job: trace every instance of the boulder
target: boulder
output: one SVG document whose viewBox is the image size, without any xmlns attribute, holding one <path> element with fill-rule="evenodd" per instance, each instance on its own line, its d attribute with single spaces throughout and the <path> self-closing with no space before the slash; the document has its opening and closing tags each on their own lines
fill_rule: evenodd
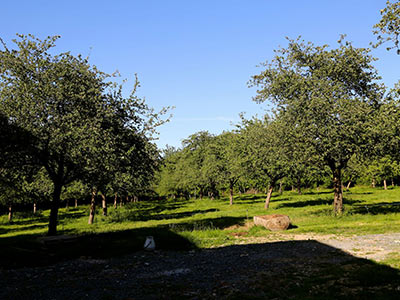
<svg viewBox="0 0 400 300">
<path fill-rule="evenodd" d="M 277 214 L 273 215 L 254 216 L 254 224 L 256 225 L 263 226 L 268 229 L 272 231 L 287 230 L 290 225 L 290 218 L 286 215 L 280 215 Z"/>
</svg>

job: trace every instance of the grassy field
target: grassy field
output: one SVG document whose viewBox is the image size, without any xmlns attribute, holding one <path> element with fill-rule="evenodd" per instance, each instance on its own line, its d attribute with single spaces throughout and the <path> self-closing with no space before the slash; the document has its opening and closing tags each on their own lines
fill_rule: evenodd
<svg viewBox="0 0 400 300">
<path fill-rule="evenodd" d="M 253 215 L 272 214 L 285 214 L 290 216 L 294 228 L 279 234 L 288 235 L 306 233 L 342 235 L 346 236 L 377 233 L 400 232 L 400 188 L 392 188 L 386 191 L 379 188 L 355 187 L 344 194 L 345 213 L 339 217 L 332 215 L 332 191 L 327 189 L 305 190 L 301 196 L 294 192 L 285 192 L 281 195 L 276 193 L 273 197 L 268 211 L 264 210 L 263 205 L 265 194 L 251 194 L 237 195 L 234 200 L 234 205 L 230 207 L 228 198 L 224 197 L 214 200 L 207 199 L 187 200 L 182 199 L 133 203 L 117 209 L 109 208 L 109 215 L 105 218 L 98 209 L 94 225 L 87 225 L 88 213 L 88 206 L 60 210 L 58 230 L 61 235 L 78 235 L 76 244 L 69 247 L 54 247 L 51 257 L 55 260 L 62 258 L 89 256 L 113 256 L 142 248 L 145 236 L 154 235 L 158 248 L 173 249 L 206 248 L 236 244 L 253 237 L 273 237 L 277 234 L 260 227 L 250 226 Z M 13 222 L 9 224 L 5 215 L 0 218 L 0 263 L 6 264 L 16 260 L 20 264 L 40 263 L 42 258 L 47 261 L 49 249 L 45 249 L 38 239 L 46 234 L 49 211 L 43 211 L 35 216 L 25 213 L 16 213 Z M 400 266 L 400 257 L 394 253 L 388 260 L 389 265 Z"/>
</svg>

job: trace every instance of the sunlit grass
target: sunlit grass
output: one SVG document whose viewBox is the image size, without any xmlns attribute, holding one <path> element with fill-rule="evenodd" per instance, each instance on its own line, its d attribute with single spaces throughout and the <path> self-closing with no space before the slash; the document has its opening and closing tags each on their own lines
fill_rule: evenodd
<svg viewBox="0 0 400 300">
<path fill-rule="evenodd" d="M 121 208 L 108 207 L 108 216 L 101 216 L 101 208 L 98 207 L 94 225 L 87 224 L 89 209 L 87 205 L 68 209 L 60 208 L 58 229 L 60 234 L 82 235 L 121 231 L 144 228 L 165 228 L 188 239 L 198 247 L 211 247 L 236 243 L 242 237 L 267 237 L 274 234 L 263 228 L 253 228 L 243 225 L 250 223 L 254 215 L 271 214 L 287 214 L 296 227 L 280 234 L 308 233 L 350 235 L 395 232 L 400 232 L 400 188 L 386 190 L 363 187 L 355 187 L 344 194 L 345 212 L 340 216 L 333 216 L 332 211 L 332 191 L 328 189 L 306 190 L 300 195 L 295 192 L 288 191 L 280 195 L 276 192 L 271 201 L 270 208 L 266 211 L 263 207 L 265 195 L 259 194 L 255 195 L 251 194 L 235 195 L 234 205 L 230 207 L 228 197 L 212 200 L 207 198 L 203 199 L 156 201 L 130 203 Z M 27 236 L 37 237 L 46 234 L 49 211 L 42 211 L 36 216 L 29 214 L 16 213 L 13 222 L 9 224 L 5 215 L 0 217 L 0 238 Z"/>
</svg>

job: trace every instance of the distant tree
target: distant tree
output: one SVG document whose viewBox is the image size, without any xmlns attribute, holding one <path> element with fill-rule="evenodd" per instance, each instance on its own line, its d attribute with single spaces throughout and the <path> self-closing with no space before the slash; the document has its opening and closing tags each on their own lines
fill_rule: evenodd
<svg viewBox="0 0 400 300">
<path fill-rule="evenodd" d="M 228 187 L 229 193 L 230 205 L 234 204 L 233 203 L 234 190 L 235 186 L 239 180 L 244 174 L 244 161 L 243 157 L 244 153 L 243 151 L 245 147 L 243 144 L 244 140 L 242 136 L 238 133 L 230 132 L 224 132 L 216 137 L 214 142 L 216 145 L 218 155 L 218 159 L 219 170 L 218 174 L 219 178 L 219 182 L 224 186 Z"/>
<path fill-rule="evenodd" d="M 214 173 L 218 171 L 211 149 L 209 147 L 213 140 L 214 136 L 205 131 L 201 131 L 190 136 L 183 141 L 183 156 L 181 162 L 178 166 L 178 171 L 180 172 L 182 185 L 180 187 L 181 191 L 188 188 L 191 189 L 196 188 L 201 198 L 208 192 L 213 198 L 217 192 L 217 182 L 216 180 L 218 176 Z"/>
<path fill-rule="evenodd" d="M 355 48 L 350 43 L 340 40 L 338 48 L 329 50 L 327 46 L 316 46 L 311 43 L 305 43 L 299 40 L 289 40 L 289 46 L 276 51 L 276 55 L 272 62 L 264 64 L 265 70 L 258 75 L 253 76 L 249 86 L 258 86 L 257 96 L 253 99 L 258 102 L 269 100 L 276 104 L 278 113 L 302 133 L 305 145 L 314 149 L 325 163 L 331 170 L 333 176 L 334 196 L 334 214 L 339 214 L 343 212 L 342 172 L 353 153 L 364 152 L 372 146 L 371 131 L 382 100 L 382 88 L 377 82 L 380 78 L 372 65 L 374 59 L 369 54 L 369 49 Z"/>
<path fill-rule="evenodd" d="M 264 181 L 264 186 L 268 185 L 267 197 L 265 201 L 265 209 L 268 209 L 272 193 L 278 181 L 287 175 L 287 157 L 282 144 L 282 140 L 284 132 L 284 128 L 278 120 L 271 120 L 266 116 L 264 120 L 255 119 L 244 121 L 241 131 L 244 137 L 244 143 L 247 147 L 246 151 L 247 155 L 247 174 L 253 178 Z"/>
<path fill-rule="evenodd" d="M 42 167 L 37 173 L 29 175 L 25 174 L 24 175 L 21 181 L 22 185 L 22 189 L 23 193 L 26 198 L 26 202 L 29 202 L 33 204 L 33 213 L 36 214 L 38 207 L 38 203 L 50 203 L 52 193 L 54 189 L 53 184 L 48 175 L 45 169 Z"/>
<path fill-rule="evenodd" d="M 77 207 L 78 205 L 78 200 L 83 198 L 88 194 L 88 190 L 91 189 L 80 180 L 77 180 L 72 182 L 65 186 L 63 190 L 61 195 L 61 199 L 65 200 L 67 203 L 68 208 L 69 206 L 69 202 L 70 200 L 74 200 L 74 206 Z"/>
</svg>

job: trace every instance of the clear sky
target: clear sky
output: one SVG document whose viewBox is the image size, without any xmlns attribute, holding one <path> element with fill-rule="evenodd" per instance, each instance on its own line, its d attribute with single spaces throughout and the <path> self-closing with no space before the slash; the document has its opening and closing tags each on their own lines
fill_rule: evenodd
<svg viewBox="0 0 400 300">
<path fill-rule="evenodd" d="M 97 1 L 85 0 L 54 1 L 37 0 L 33 1 L 3 0 L 1 4 L 0 25 L 0 37 L 9 44 L 16 33 L 33 34 L 40 38 L 50 35 L 62 35 L 56 49 L 90 56 L 90 61 L 104 71 L 111 73 L 117 69 L 124 78 L 132 79 L 136 72 L 142 84 L 138 94 L 145 97 L 149 105 L 157 109 L 166 106 L 175 106 L 172 120 L 159 129 L 160 135 L 157 143 L 162 149 L 165 145 L 180 146 L 181 140 L 198 131 L 205 130 L 215 134 L 234 128 L 230 125 L 239 121 L 239 112 L 245 112 L 248 117 L 257 114 L 262 116 L 268 108 L 267 104 L 256 104 L 251 99 L 255 94 L 255 89 L 246 87 L 251 76 L 260 72 L 256 65 L 273 57 L 273 50 L 286 45 L 285 36 L 295 38 L 300 35 L 307 41 L 335 46 L 340 34 L 346 34 L 356 47 L 367 47 L 375 38 L 372 33 L 372 26 L 380 20 L 380 10 L 385 6 L 386 0 L 240 0 L 131 0 Z M 384 47 L 371 53 L 379 59 L 376 65 L 387 86 L 392 86 L 399 78 L 400 57 L 393 52 L 385 52 Z"/>
</svg>

